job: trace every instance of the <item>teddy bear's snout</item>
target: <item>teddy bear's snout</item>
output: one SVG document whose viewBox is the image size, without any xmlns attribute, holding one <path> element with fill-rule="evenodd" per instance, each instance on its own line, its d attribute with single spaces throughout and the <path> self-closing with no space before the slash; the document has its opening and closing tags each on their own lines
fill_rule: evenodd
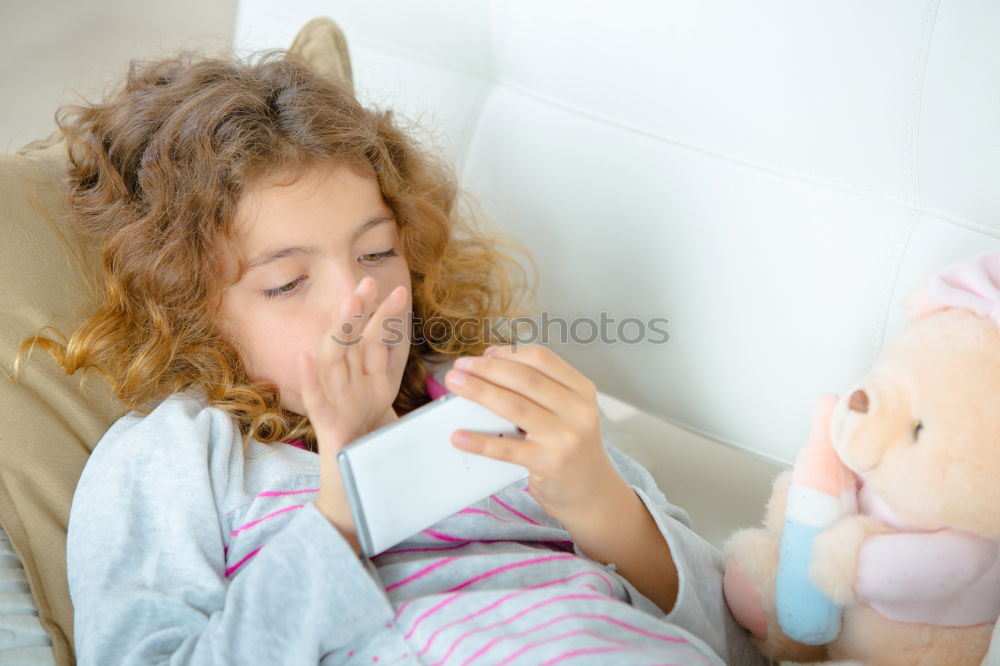
<svg viewBox="0 0 1000 666">
<path fill-rule="evenodd" d="M 869 399 L 867 393 L 863 390 L 859 389 L 854 391 L 851 395 L 848 406 L 850 410 L 863 414 L 868 413 L 869 403 Z"/>
</svg>

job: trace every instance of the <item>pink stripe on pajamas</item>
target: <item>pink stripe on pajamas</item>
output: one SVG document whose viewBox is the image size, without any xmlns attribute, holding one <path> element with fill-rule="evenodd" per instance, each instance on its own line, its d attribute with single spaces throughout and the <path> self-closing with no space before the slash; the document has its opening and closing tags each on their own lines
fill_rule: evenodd
<svg viewBox="0 0 1000 666">
<path fill-rule="evenodd" d="M 317 488 L 306 489 L 285 491 L 263 491 L 256 496 L 260 497 L 278 497 L 290 495 L 309 493 L 316 493 L 321 489 Z"/>
<path fill-rule="evenodd" d="M 556 555 L 513 563 L 487 571 L 445 591 L 450 592 L 459 590 L 486 578 L 496 575 L 505 571 L 509 570 L 556 560 L 572 559 L 578 557 L 575 555 Z"/>
<path fill-rule="evenodd" d="M 232 531 L 231 534 L 234 538 L 242 531 L 250 528 L 268 519 L 291 510 L 302 508 L 304 505 L 298 504 L 300 505 L 293 505 L 273 512 L 253 521 L 247 523 Z"/>
<path fill-rule="evenodd" d="M 488 511 L 481 509 L 473 508 L 469 507 L 458 512 L 460 514 L 479 514 L 486 515 L 498 521 L 508 523 L 515 522 L 508 519 L 504 519 Z"/>
<path fill-rule="evenodd" d="M 507 620 L 482 628 L 466 632 L 453 644 L 449 654 L 464 637 L 480 631 L 492 628 L 513 620 L 536 608 L 547 604 L 566 599 L 591 599 L 608 600 L 603 595 L 574 594 L 558 596 L 537 603 L 527 609 L 520 611 Z M 464 618 L 450 622 L 438 628 L 428 639 L 425 645 L 418 654 L 423 654 L 427 652 L 437 635 L 448 628 L 467 621 L 501 604 L 502 602 L 526 592 L 526 590 L 521 590 L 504 597 L 497 601 Z"/>
<path fill-rule="evenodd" d="M 582 617 L 605 620 L 613 620 L 610 616 L 599 614 L 568 614 L 558 617 L 519 633 L 501 636 L 492 640 L 466 660 L 463 664 L 464 666 L 480 656 L 497 643 L 516 637 L 522 637 L 568 619 Z M 626 646 L 637 647 L 625 642 L 607 637 L 585 630 L 574 630 L 574 631 L 541 640 L 526 646 L 517 652 L 511 655 L 497 665 L 505 663 L 518 654 L 530 648 L 568 635 L 579 634 L 587 634 L 603 640 Z M 686 643 L 684 639 L 663 636 L 642 630 L 614 620 L 613 623 L 622 625 L 629 629 L 667 642 Z"/>
<path fill-rule="evenodd" d="M 456 542 L 469 543 L 468 540 L 453 536 L 433 530 L 425 529 L 422 533 L 442 541 L 451 542 Z"/>
<path fill-rule="evenodd" d="M 505 503 L 498 499 L 495 494 L 490 497 L 501 506 L 513 514 L 532 524 L 541 526 L 539 525 L 541 524 L 534 520 Z"/>
<path fill-rule="evenodd" d="M 241 559 L 241 560 L 234 565 L 226 569 L 225 576 L 228 577 L 242 566 L 246 562 L 254 556 L 260 551 L 263 546 L 260 546 L 252 551 Z"/>
<path fill-rule="evenodd" d="M 529 541 L 518 539 L 465 539 L 434 530 L 424 529 L 422 533 L 439 540 L 455 544 L 455 546 L 443 548 L 419 548 L 388 550 L 375 555 L 372 559 L 392 553 L 415 552 L 422 552 L 438 550 L 446 550 L 474 543 L 519 543 L 534 547 L 533 544 L 549 544 L 549 546 L 544 546 L 567 552 L 574 552 L 574 542 L 570 540 L 539 540 Z"/>
<path fill-rule="evenodd" d="M 688 642 L 684 639 L 656 634 L 634 626 L 607 615 L 586 613 L 575 613 L 563 615 L 550 621 L 541 626 L 547 626 L 571 618 L 586 618 L 603 620 L 627 630 L 635 632 L 645 636 L 671 643 L 684 644 Z M 471 635 L 492 629 L 509 623 L 537 608 L 553 601 L 571 598 L 585 598 L 590 595 L 565 595 L 538 603 L 501 622 L 471 630 L 460 636 L 447 651 L 444 658 L 438 664 L 443 664 L 451 654 L 463 640 Z"/>
<path fill-rule="evenodd" d="M 393 618 L 393 623 L 397 622 L 402 614 L 405 610 L 415 599 L 409 599 L 404 601 L 403 601 L 397 609 L 395 614 Z"/>
<path fill-rule="evenodd" d="M 449 546 L 420 548 L 409 548 L 389 550 L 377 554 L 370 559 L 374 560 L 385 555 L 415 552 L 435 552 L 453 550 L 463 547 L 472 543 L 499 543 L 504 542 L 521 544 L 535 549 L 550 550 L 556 550 L 564 552 L 572 552 L 572 547 L 567 550 L 565 544 L 567 543 L 572 544 L 572 542 L 556 541 L 529 541 L 505 539 L 487 540 L 477 539 L 475 540 L 462 541 Z"/>
<path fill-rule="evenodd" d="M 461 596 L 461 594 L 456 593 L 425 612 L 419 616 L 404 637 L 408 639 L 410 638 L 417 627 L 422 621 L 432 614 Z"/>
<path fill-rule="evenodd" d="M 539 666 L 549 666 L 558 662 L 572 657 L 590 654 L 604 653 L 620 651 L 624 651 L 629 648 L 613 647 L 606 647 L 604 648 L 596 648 L 582 649 L 571 651 L 545 662 Z"/>
<path fill-rule="evenodd" d="M 538 584 L 525 588 L 526 590 L 537 589 L 555 584 L 567 582 L 581 576 L 590 575 L 594 575 L 599 577 L 604 582 L 608 589 L 608 596 L 614 598 L 613 586 L 610 580 L 604 575 L 596 571 L 586 571 L 564 578 L 558 579 L 544 583 Z M 597 590 L 588 584 L 586 586 L 597 591 Z"/>
<path fill-rule="evenodd" d="M 413 552 L 433 552 L 453 550 L 466 546 L 469 543 L 458 543 L 453 545 L 433 548 L 411 548 L 385 551 L 377 554 L 370 558 L 372 560 L 388 555 L 395 554 Z"/>
<path fill-rule="evenodd" d="M 529 543 L 542 543 L 559 544 L 561 547 L 568 548 L 572 551 L 574 544 L 573 540 L 538 540 L 529 542 L 522 540 L 500 539 L 474 539 L 470 540 L 448 534 L 438 531 L 429 529 L 425 529 L 420 532 L 438 540 L 455 543 L 460 542 L 464 544 L 476 542 L 485 543 L 506 542 Z M 399 552 L 397 551 L 386 551 L 389 552 Z"/>
<path fill-rule="evenodd" d="M 390 585 L 385 588 L 386 592 L 397 588 L 409 583 L 422 577 L 434 570 L 458 558 L 450 557 L 452 558 L 446 558 L 431 565 L 404 579 Z"/>
<path fill-rule="evenodd" d="M 496 662 L 496 666 L 501 666 L 511 661 L 511 660 L 533 648 L 547 643 L 577 635 L 585 635 L 629 649 L 636 649 L 636 647 L 628 643 L 614 639 L 586 630 L 575 630 L 553 636 L 528 644 L 511 654 L 500 662 Z M 529 633 L 537 630 L 541 627 L 537 627 L 527 631 L 517 634 L 500 637 L 492 641 L 462 664 L 464 666 L 470 663 L 484 652 L 490 647 L 500 641 L 511 638 L 524 636 Z"/>
<path fill-rule="evenodd" d="M 467 616 L 451 622 L 438 630 L 435 634 L 446 628 L 469 620 L 487 611 L 497 607 L 508 600 L 526 593 L 529 591 L 566 582 L 584 575 L 597 575 L 603 579 L 609 589 L 609 593 L 613 597 L 611 582 L 599 572 L 583 572 L 569 577 L 537 584 L 511 593 Z M 416 628 L 416 625 L 445 604 L 440 604 L 421 615 L 406 635 L 408 639 Z M 405 608 L 410 604 L 412 600 L 406 600 L 400 607 L 393 620 L 398 620 Z M 598 593 L 597 589 L 587 583 L 585 586 Z M 449 598 L 449 601 L 462 596 L 458 593 Z"/>
</svg>

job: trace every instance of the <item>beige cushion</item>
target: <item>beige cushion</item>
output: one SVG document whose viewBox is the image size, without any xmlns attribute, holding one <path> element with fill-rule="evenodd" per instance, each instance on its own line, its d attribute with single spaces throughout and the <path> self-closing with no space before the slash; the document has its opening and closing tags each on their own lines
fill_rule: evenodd
<svg viewBox="0 0 1000 666">
<path fill-rule="evenodd" d="M 36 349 L 30 358 L 23 359 L 17 383 L 0 381 L 0 420 L 4 425 L 0 439 L 0 520 L 24 566 L 42 625 L 51 636 L 57 664 L 73 664 L 72 609 L 68 594 L 65 553 L 67 522 L 72 496 L 86 460 L 105 430 L 124 411 L 103 379 L 94 373 L 81 385 L 81 375 L 67 376 L 42 349 Z M 0 154 L 0 273 L 3 322 L 0 326 L 0 362 L 8 376 L 21 341 L 50 325 L 67 336 L 90 307 L 93 291 L 85 277 L 97 264 L 97 257 L 82 250 L 66 222 L 65 145 L 59 133 L 27 145 L 13 154 Z M 342 33 L 330 19 L 313 19 L 297 35 L 293 50 L 302 54 L 322 72 L 351 76 Z"/>
</svg>

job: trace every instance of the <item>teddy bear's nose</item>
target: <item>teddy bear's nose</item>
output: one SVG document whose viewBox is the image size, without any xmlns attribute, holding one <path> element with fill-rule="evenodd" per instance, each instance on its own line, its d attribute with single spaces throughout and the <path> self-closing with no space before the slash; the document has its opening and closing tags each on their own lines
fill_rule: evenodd
<svg viewBox="0 0 1000 666">
<path fill-rule="evenodd" d="M 859 389 L 853 392 L 850 398 L 849 405 L 850 410 L 863 414 L 867 413 L 869 404 L 869 400 L 865 391 Z"/>
</svg>

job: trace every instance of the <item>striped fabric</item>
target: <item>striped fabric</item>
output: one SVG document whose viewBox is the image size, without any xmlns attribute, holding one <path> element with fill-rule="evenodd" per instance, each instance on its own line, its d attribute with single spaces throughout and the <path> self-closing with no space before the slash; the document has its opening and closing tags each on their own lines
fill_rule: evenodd
<svg viewBox="0 0 1000 666">
<path fill-rule="evenodd" d="M 356 663 L 474 664 L 611 663 L 648 664 L 719 664 L 697 639 L 630 604 L 637 592 L 609 566 L 601 565 L 578 554 L 568 534 L 532 500 L 524 479 L 370 559 L 396 613 L 387 627 L 401 634 L 409 648 L 387 653 L 384 644 L 350 651 Z M 264 548 L 270 536 L 281 530 L 295 512 L 302 509 L 319 488 L 260 490 L 244 511 L 229 516 L 233 523 L 225 549 L 227 578 L 237 577 Z"/>
<path fill-rule="evenodd" d="M 611 460 L 647 507 L 667 540 L 680 573 L 680 593 L 675 608 L 667 616 L 614 569 L 585 557 L 562 526 L 542 510 L 521 480 L 371 558 L 359 558 L 312 502 L 319 488 L 319 455 L 292 445 L 250 443 L 245 452 L 229 416 L 187 392 L 165 401 L 148 415 L 130 414 L 118 421 L 95 448 L 74 495 L 67 548 L 70 589 L 76 612 L 75 635 L 79 665 L 157 662 L 170 655 L 177 664 L 516 664 L 759 664 L 760 658 L 726 611 L 721 593 L 722 556 L 688 528 L 687 514 L 668 503 L 645 469 L 605 441 Z"/>
<path fill-rule="evenodd" d="M 22 664 L 26 666 L 49 666 L 55 664 L 51 639 L 40 624 L 36 607 L 31 595 L 25 571 L 5 532 L 0 528 L 0 664 Z"/>
</svg>

